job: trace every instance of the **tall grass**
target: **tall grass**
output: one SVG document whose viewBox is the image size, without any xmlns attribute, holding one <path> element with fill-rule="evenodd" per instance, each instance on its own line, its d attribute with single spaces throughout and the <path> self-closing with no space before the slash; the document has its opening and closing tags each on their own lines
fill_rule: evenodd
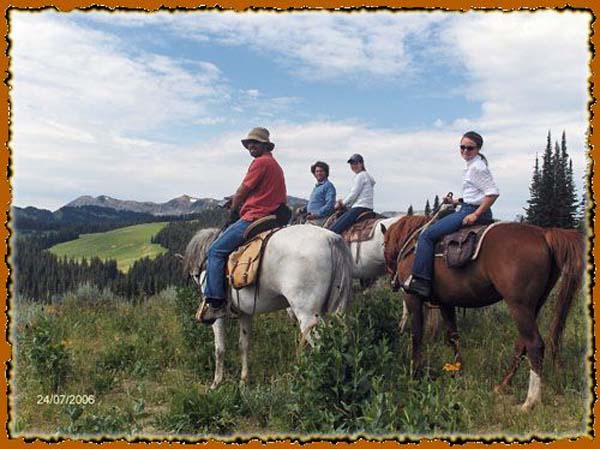
<svg viewBox="0 0 600 449">
<path fill-rule="evenodd" d="M 250 385 L 238 386 L 240 368 L 237 323 L 231 322 L 227 330 L 226 382 L 217 390 L 209 390 L 214 368 L 213 331 L 192 320 L 198 301 L 193 289 L 168 290 L 143 302 L 133 303 L 87 285 L 50 306 L 18 300 L 13 308 L 11 338 L 14 344 L 14 365 L 11 374 L 11 433 L 15 436 L 129 437 L 140 436 L 248 438 L 254 435 L 332 438 L 346 435 L 375 438 L 432 436 L 478 438 L 482 436 L 527 439 L 531 437 L 574 437 L 587 432 L 592 384 L 589 363 L 590 323 L 583 295 L 577 300 L 567 324 L 558 364 L 545 361 L 543 403 L 526 416 L 517 411 L 526 396 L 529 369 L 525 361 L 508 393 L 500 397 L 491 391 L 510 363 L 516 332 L 504 304 L 458 314 L 464 364 L 460 373 L 442 371 L 443 364 L 451 360 L 452 352 L 436 335 L 426 339 L 424 359 L 428 368 L 423 380 L 410 379 L 410 336 L 399 332 L 398 324 L 402 311 L 401 296 L 379 285 L 356 296 L 353 307 L 344 316 L 330 318 L 319 324 L 315 348 L 308 347 L 297 354 L 298 330 L 284 311 L 255 318 L 250 363 Z M 38 404 L 38 395 L 63 394 L 94 395 L 94 404 Z M 547 304 L 541 318 L 541 329 L 546 329 L 550 318 Z"/>
</svg>

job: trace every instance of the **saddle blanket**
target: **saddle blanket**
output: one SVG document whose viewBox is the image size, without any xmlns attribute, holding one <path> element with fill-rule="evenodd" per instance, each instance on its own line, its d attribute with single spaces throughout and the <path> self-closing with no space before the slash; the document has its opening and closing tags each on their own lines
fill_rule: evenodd
<svg viewBox="0 0 600 449">
<path fill-rule="evenodd" d="M 233 288 L 238 289 L 253 285 L 257 282 L 259 274 L 261 261 L 268 240 L 280 227 L 262 232 L 243 244 L 236 250 L 229 255 L 227 266 L 227 277 L 230 284 Z"/>
<path fill-rule="evenodd" d="M 347 243 L 354 242 L 359 242 L 369 240 L 374 237 L 374 232 L 376 228 L 376 224 L 381 221 L 381 217 L 379 215 L 378 217 L 370 218 L 365 219 L 358 222 L 353 225 L 348 229 L 342 233 L 342 237 Z"/>
<path fill-rule="evenodd" d="M 501 222 L 496 222 L 491 224 L 470 226 L 462 228 L 455 232 L 444 236 L 440 241 L 436 242 L 435 253 L 436 257 L 444 257 L 448 267 L 453 268 L 460 267 L 477 258 L 480 248 L 486 233 L 493 227 Z"/>
</svg>

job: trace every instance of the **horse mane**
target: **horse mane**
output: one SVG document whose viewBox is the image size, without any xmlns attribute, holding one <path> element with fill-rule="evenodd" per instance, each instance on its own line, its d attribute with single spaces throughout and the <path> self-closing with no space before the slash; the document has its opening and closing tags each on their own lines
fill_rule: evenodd
<svg viewBox="0 0 600 449">
<path fill-rule="evenodd" d="M 198 231 L 191 239 L 186 248 L 183 261 L 183 265 L 184 273 L 191 274 L 199 274 L 200 267 L 206 256 L 208 248 L 215 239 L 219 232 L 219 228 L 206 228 Z"/>
<path fill-rule="evenodd" d="M 431 218 L 423 215 L 407 215 L 402 217 L 390 226 L 386 232 L 384 241 L 385 247 L 385 258 L 390 261 L 395 260 L 402 246 L 412 233 L 426 223 Z"/>
</svg>

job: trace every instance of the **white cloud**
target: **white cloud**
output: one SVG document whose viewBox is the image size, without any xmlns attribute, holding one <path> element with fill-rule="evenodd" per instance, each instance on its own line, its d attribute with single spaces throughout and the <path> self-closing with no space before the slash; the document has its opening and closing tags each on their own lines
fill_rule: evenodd
<svg viewBox="0 0 600 449">
<path fill-rule="evenodd" d="M 120 38 L 75 24 L 52 13 L 12 13 L 12 31 L 14 130 L 12 145 L 17 176 L 15 195 L 18 204 L 58 207 L 79 194 L 107 195 L 125 199 L 164 201 L 182 194 L 218 197 L 233 193 L 251 160 L 239 142 L 247 133 L 228 114 L 235 110 L 269 128 L 277 146 L 275 152 L 286 172 L 289 194 L 307 197 L 314 182 L 308 166 L 318 158 L 329 162 L 340 196 L 346 192 L 352 175 L 345 161 L 351 153 L 362 153 L 376 181 L 376 207 L 381 210 L 406 209 L 409 204 L 420 210 L 427 199 L 451 190 L 458 194 L 463 164 L 456 149 L 461 133 L 472 128 L 482 132 L 486 141 L 484 149 L 502 193 L 494 211 L 503 218 L 512 218 L 525 206 L 536 151 L 543 151 L 547 131 L 551 129 L 555 140 L 565 128 L 578 183 L 587 163 L 584 154 L 587 123 L 588 29 L 590 14 L 545 12 L 525 13 L 357 13 L 245 14 L 203 12 L 180 14 L 95 14 L 88 17 L 135 26 L 160 25 L 189 39 L 237 46 L 283 65 L 293 74 L 312 80 L 342 80 L 362 76 L 375 83 L 379 77 L 418 77 L 431 63 L 460 75 L 460 83 L 450 89 L 481 106 L 481 114 L 450 121 L 441 119 L 414 129 L 385 127 L 364 117 L 340 121 L 332 112 L 330 120 L 291 121 L 289 112 L 310 112 L 299 95 L 280 96 L 261 88 L 249 88 L 231 95 L 223 72 L 210 62 L 181 60 L 162 55 L 129 52 Z M 205 130 L 194 145 L 182 142 L 175 133 L 169 145 L 149 137 L 154 128 L 184 123 L 210 128 L 229 123 L 229 132 Z M 210 108 L 216 102 L 222 107 L 216 112 Z M 435 92 L 436 86 L 425 86 L 425 90 Z"/>
<path fill-rule="evenodd" d="M 249 89 L 245 91 L 245 94 L 249 96 L 249 97 L 256 98 L 260 96 L 260 91 L 257 89 Z"/>
<path fill-rule="evenodd" d="M 94 15 L 92 19 L 125 26 L 160 25 L 177 34 L 180 38 L 203 42 L 213 42 L 227 46 L 252 48 L 259 57 L 277 61 L 287 67 L 291 76 L 300 76 L 307 80 L 335 80 L 340 77 L 347 78 L 357 78 L 367 74 L 371 76 L 396 78 L 416 75 L 418 61 L 406 46 L 412 38 L 426 43 L 431 37 L 431 25 L 446 19 L 444 12 L 414 12 L 409 14 L 388 12 L 333 13 L 321 11 L 285 13 L 249 13 L 200 11 L 192 13 L 159 13 L 155 14 L 125 13 L 106 15 Z"/>
<path fill-rule="evenodd" d="M 79 26 L 54 13 L 33 14 L 12 12 L 11 21 L 13 92 L 15 106 L 15 121 L 21 120 L 25 123 L 36 123 L 44 119 L 92 133 L 104 133 L 107 127 L 114 131 L 138 130 L 181 120 L 190 120 L 206 114 L 208 101 L 226 94 L 220 86 L 222 73 L 213 65 L 205 62 L 176 61 L 166 56 L 140 53 L 134 56 L 127 53 L 122 42 L 113 36 Z M 185 68 L 182 64 L 193 64 L 193 70 Z"/>
<path fill-rule="evenodd" d="M 585 120 L 586 104 L 588 100 L 587 83 L 590 55 L 588 45 L 590 14 L 571 12 L 540 11 L 538 12 L 504 13 L 500 12 L 472 13 L 457 16 L 450 22 L 442 35 L 443 48 L 449 60 L 454 61 L 454 69 L 466 72 L 468 83 L 461 89 L 466 97 L 482 103 L 482 116 L 479 120 L 490 128 L 494 127 L 501 128 L 522 123 L 523 117 L 528 117 L 528 121 L 544 123 L 546 127 L 561 126 L 565 114 L 577 114 L 576 118 Z"/>
</svg>

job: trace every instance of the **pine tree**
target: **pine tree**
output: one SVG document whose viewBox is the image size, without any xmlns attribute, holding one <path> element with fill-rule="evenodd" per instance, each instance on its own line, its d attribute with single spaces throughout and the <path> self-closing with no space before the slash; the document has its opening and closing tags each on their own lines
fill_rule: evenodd
<svg viewBox="0 0 600 449">
<path fill-rule="evenodd" d="M 555 172 L 554 174 L 551 134 L 549 130 L 547 138 L 547 143 L 542 162 L 542 170 L 539 194 L 540 208 L 540 213 L 538 217 L 538 222 L 533 224 L 545 227 L 552 226 L 555 209 L 554 204 Z"/>
<path fill-rule="evenodd" d="M 563 227 L 570 228 L 577 226 L 578 218 L 578 212 L 579 204 L 574 181 L 572 160 L 569 157 L 567 152 L 566 135 L 564 131 L 563 132 L 561 146 L 561 152 L 562 166 L 566 168 L 565 178 L 564 197 L 563 202 L 565 222 L 564 220 Z"/>
<path fill-rule="evenodd" d="M 437 211 L 438 210 L 440 206 L 440 202 L 439 197 L 437 194 L 434 199 L 433 206 L 433 211 Z"/>
<path fill-rule="evenodd" d="M 409 206 L 409 207 L 407 211 L 407 215 L 409 216 L 414 215 L 414 212 L 412 204 L 410 205 Z"/>
<path fill-rule="evenodd" d="M 544 227 L 553 227 L 572 228 L 577 225 L 578 203 L 574 181 L 572 162 L 567 154 L 566 134 L 563 130 L 561 145 L 557 141 L 552 149 L 551 134 L 549 130 L 547 138 L 547 143 L 542 160 L 542 166 L 540 171 L 538 155 L 536 153 L 536 161 L 532 181 L 530 187 L 530 198 L 526 209 L 527 222 Z"/>
<path fill-rule="evenodd" d="M 539 159 L 536 152 L 535 166 L 531 184 L 529 189 L 530 191 L 530 198 L 528 201 L 529 207 L 525 209 L 527 222 L 537 225 L 539 224 L 541 212 L 540 194 L 541 184 L 541 173 L 539 167 Z"/>
<path fill-rule="evenodd" d="M 428 199 L 427 199 L 424 211 L 425 215 L 428 216 L 431 214 L 431 207 Z"/>
<path fill-rule="evenodd" d="M 561 151 L 557 141 L 555 144 L 552 163 L 554 176 L 554 191 L 553 204 L 550 222 L 550 226 L 559 227 L 565 227 L 565 223 L 568 221 L 566 209 L 566 182 L 567 172 L 566 161 L 562 158 Z"/>
</svg>

